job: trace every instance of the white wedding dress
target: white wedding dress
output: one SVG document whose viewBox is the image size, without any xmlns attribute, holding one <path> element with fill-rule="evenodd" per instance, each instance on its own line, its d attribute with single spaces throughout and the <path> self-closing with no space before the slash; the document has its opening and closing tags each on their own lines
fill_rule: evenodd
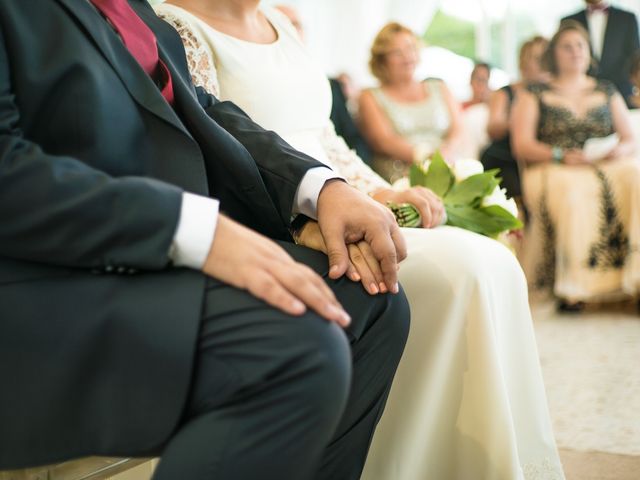
<svg viewBox="0 0 640 480">
<path fill-rule="evenodd" d="M 363 475 L 366 480 L 551 480 L 564 479 L 553 437 L 530 314 L 525 278 L 514 256 L 501 243 L 451 226 L 432 229 L 403 229 L 409 253 L 399 272 L 412 309 L 411 333 L 383 415 L 375 434 Z M 290 22 L 276 10 L 262 10 L 279 34 L 277 42 L 265 45 L 243 41 L 214 30 L 198 18 L 177 7 L 165 4 L 157 6 L 157 12 L 176 27 L 184 41 L 194 81 L 224 100 L 233 100 L 261 125 L 275 131 L 295 147 L 330 165 L 358 188 L 367 193 L 390 186 L 367 167 L 334 132 L 329 121 L 331 102 L 330 88 L 324 72 L 307 55 Z"/>
</svg>

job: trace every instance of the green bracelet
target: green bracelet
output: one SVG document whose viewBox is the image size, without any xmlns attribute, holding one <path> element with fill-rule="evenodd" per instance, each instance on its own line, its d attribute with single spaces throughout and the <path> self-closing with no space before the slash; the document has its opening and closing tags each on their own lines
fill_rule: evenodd
<svg viewBox="0 0 640 480">
<path fill-rule="evenodd" d="M 564 151 L 561 147 L 557 146 L 553 146 L 552 149 L 552 159 L 553 163 L 557 164 L 561 163 L 564 157 Z"/>
</svg>

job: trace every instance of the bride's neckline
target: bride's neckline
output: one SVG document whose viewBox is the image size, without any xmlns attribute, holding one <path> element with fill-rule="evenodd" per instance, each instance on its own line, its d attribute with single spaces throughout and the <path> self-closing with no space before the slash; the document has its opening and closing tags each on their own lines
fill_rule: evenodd
<svg viewBox="0 0 640 480">
<path fill-rule="evenodd" d="M 264 18 L 275 34 L 276 37 L 274 41 L 264 43 L 241 38 L 229 33 L 220 30 L 209 23 L 206 18 L 196 12 L 184 9 L 183 7 L 171 4 L 171 7 L 180 9 L 193 17 L 205 27 L 216 34 L 238 43 L 250 46 L 261 47 L 271 47 L 280 43 L 283 34 L 278 26 L 262 8 L 259 8 L 259 12 Z"/>
</svg>

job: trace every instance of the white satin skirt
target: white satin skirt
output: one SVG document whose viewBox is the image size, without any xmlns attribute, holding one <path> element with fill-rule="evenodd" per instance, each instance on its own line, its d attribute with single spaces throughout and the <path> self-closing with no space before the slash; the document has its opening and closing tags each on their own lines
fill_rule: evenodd
<svg viewBox="0 0 640 480">
<path fill-rule="evenodd" d="M 412 320 L 408 342 L 393 384 L 386 408 L 375 433 L 362 478 L 367 480 L 560 480 L 564 478 L 552 430 L 529 307 L 526 279 L 514 255 L 499 242 L 458 228 L 444 226 L 432 230 L 403 229 L 409 253 L 400 270 L 400 280 L 409 299 Z"/>
</svg>

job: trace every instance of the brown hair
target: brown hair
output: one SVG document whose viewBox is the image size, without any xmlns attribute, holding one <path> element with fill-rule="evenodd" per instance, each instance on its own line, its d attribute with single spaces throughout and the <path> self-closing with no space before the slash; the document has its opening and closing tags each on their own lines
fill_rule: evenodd
<svg viewBox="0 0 640 480">
<path fill-rule="evenodd" d="M 578 22 L 574 20 L 564 20 L 560 25 L 557 31 L 550 40 L 547 48 L 542 58 L 542 66 L 554 75 L 554 76 L 558 74 L 558 67 L 555 56 L 556 47 L 559 41 L 564 34 L 569 31 L 575 31 L 583 38 L 588 45 L 590 45 L 589 35 L 586 29 Z"/>
<path fill-rule="evenodd" d="M 522 70 L 527 57 L 533 48 L 538 45 L 542 45 L 544 50 L 548 47 L 549 42 L 544 36 L 537 35 L 526 41 L 521 45 L 519 53 L 519 66 L 520 70 Z"/>
<path fill-rule="evenodd" d="M 374 40 L 370 50 L 370 55 L 369 66 L 372 73 L 381 83 L 385 83 L 388 76 L 385 59 L 386 55 L 389 51 L 389 44 L 396 35 L 402 33 L 408 33 L 416 40 L 416 47 L 418 44 L 418 39 L 413 31 L 397 22 L 390 22 L 379 31 Z"/>
<path fill-rule="evenodd" d="M 629 66 L 630 66 L 629 70 L 630 76 L 634 76 L 640 73 L 640 50 L 637 50 L 632 56 L 630 62 Z"/>
</svg>

